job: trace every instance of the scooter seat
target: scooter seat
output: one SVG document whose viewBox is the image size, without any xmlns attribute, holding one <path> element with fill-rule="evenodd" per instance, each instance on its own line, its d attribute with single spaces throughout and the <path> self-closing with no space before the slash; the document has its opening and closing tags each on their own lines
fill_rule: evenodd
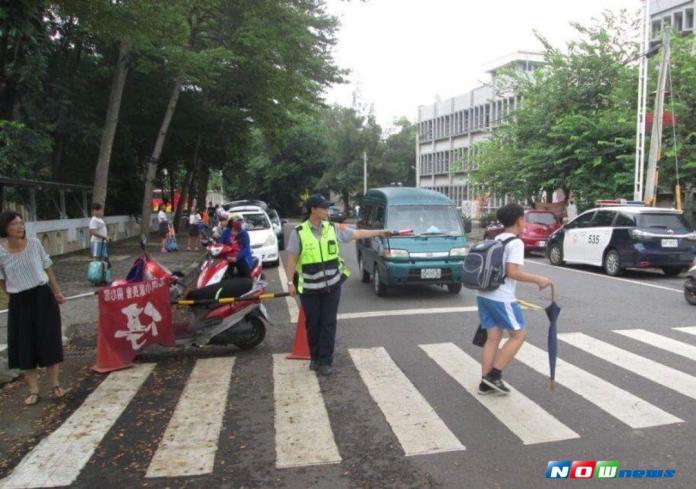
<svg viewBox="0 0 696 489">
<path fill-rule="evenodd" d="M 227 297 L 238 297 L 250 291 L 253 286 L 253 280 L 249 278 L 231 278 L 233 279 L 224 280 L 218 283 L 207 286 L 203 288 L 192 290 L 186 295 L 186 299 L 191 300 L 206 300 Z"/>
</svg>

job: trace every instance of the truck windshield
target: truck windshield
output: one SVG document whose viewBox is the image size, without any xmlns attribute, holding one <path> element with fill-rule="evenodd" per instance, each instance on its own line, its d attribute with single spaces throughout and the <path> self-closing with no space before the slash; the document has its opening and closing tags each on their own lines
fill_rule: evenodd
<svg viewBox="0 0 696 489">
<path fill-rule="evenodd" d="M 463 234 L 460 218 L 456 207 L 445 205 L 406 205 L 389 207 L 388 213 L 387 226 L 390 230 L 412 229 L 414 234 L 419 235 L 435 235 L 439 234 L 458 235 Z"/>
<path fill-rule="evenodd" d="M 686 231 L 690 228 L 682 215 L 671 213 L 643 213 L 639 215 L 639 226 L 644 228 L 669 229 L 676 231 Z"/>
</svg>

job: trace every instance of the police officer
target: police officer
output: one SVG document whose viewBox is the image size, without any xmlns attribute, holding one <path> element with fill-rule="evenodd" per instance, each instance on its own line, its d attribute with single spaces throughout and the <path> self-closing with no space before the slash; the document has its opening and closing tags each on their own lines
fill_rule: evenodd
<svg viewBox="0 0 696 489">
<path fill-rule="evenodd" d="M 307 219 L 291 232 L 287 245 L 288 257 L 286 267 L 287 276 L 295 279 L 286 284 L 292 297 L 299 293 L 301 303 L 305 313 L 308 339 L 311 356 L 309 368 L 325 376 L 331 375 L 336 332 L 337 316 L 342 283 L 351 275 L 340 256 L 339 241 L 346 243 L 350 241 L 390 235 L 387 230 L 358 230 L 341 225 L 337 226 L 328 221 L 328 210 L 333 204 L 320 195 L 314 194 L 306 202 Z"/>
</svg>

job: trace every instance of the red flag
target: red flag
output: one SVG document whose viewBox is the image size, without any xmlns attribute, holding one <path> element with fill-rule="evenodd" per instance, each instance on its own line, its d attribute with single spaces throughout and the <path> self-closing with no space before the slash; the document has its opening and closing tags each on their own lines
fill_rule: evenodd
<svg viewBox="0 0 696 489">
<path fill-rule="evenodd" d="M 149 344 L 156 343 L 167 346 L 175 346 L 175 340 L 171 318 L 171 308 L 169 301 L 168 281 L 164 279 L 152 280 L 105 288 L 99 292 L 99 334 L 109 349 L 119 357 L 123 368 L 129 365 L 138 353 Z"/>
</svg>

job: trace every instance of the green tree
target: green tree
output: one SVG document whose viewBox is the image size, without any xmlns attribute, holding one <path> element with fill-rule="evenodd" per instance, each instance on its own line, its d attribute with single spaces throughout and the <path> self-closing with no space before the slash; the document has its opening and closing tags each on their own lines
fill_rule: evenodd
<svg viewBox="0 0 696 489">
<path fill-rule="evenodd" d="M 480 168 L 474 174 L 475 181 L 500 194 L 510 194 L 524 200 L 536 198 L 542 190 L 552 191 L 559 187 L 572 191 L 581 205 L 589 205 L 594 199 L 628 195 L 632 194 L 637 73 L 635 62 L 639 47 L 632 34 L 636 31 L 637 17 L 623 11 L 617 14 L 604 13 L 601 20 L 590 26 L 573 25 L 581 39 L 568 44 L 566 51 L 556 50 L 542 37 L 537 35 L 545 46 L 545 67 L 535 72 L 533 77 L 510 71 L 501 90 L 512 90 L 523 98 L 514 116 L 497 128 L 490 140 L 482 145 Z"/>
</svg>

